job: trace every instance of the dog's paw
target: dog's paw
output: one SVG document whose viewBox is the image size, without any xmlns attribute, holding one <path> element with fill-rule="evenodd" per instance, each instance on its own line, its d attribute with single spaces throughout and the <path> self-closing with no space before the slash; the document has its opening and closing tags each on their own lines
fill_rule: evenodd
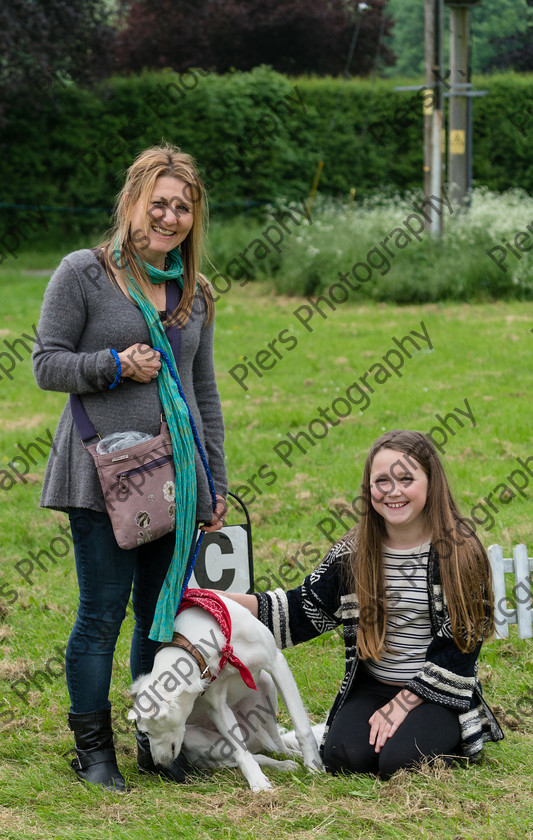
<svg viewBox="0 0 533 840">
<path fill-rule="evenodd" d="M 321 773 L 326 772 L 324 764 L 320 758 L 316 759 L 316 758 L 310 762 L 306 762 L 305 765 L 309 772 L 317 773 Z"/>
<path fill-rule="evenodd" d="M 302 756 L 302 751 L 295 734 L 293 729 L 293 731 L 286 733 L 280 733 L 281 740 L 284 746 L 284 751 L 297 755 Z"/>
<path fill-rule="evenodd" d="M 276 769 L 286 772 L 298 770 L 300 766 L 298 763 L 291 760 L 280 760 L 275 764 Z"/>
<path fill-rule="evenodd" d="M 253 793 L 257 793 L 270 790 L 274 787 L 272 785 L 265 776 L 264 780 L 256 781 L 251 785 L 251 789 Z"/>
</svg>

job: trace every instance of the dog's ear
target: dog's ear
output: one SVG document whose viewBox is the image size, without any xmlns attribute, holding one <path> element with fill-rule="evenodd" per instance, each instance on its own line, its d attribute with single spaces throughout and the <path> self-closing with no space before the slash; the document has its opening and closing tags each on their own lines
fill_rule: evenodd
<svg viewBox="0 0 533 840">
<path fill-rule="evenodd" d="M 143 697 L 142 691 L 138 696 L 132 709 L 130 709 L 127 716 L 129 720 L 135 720 L 138 724 L 142 721 L 158 721 L 168 719 L 170 708 L 168 702 L 162 698 L 156 699 Z M 148 703 L 149 698 L 149 705 L 144 706 L 139 703 L 142 698 L 144 703 Z"/>
</svg>

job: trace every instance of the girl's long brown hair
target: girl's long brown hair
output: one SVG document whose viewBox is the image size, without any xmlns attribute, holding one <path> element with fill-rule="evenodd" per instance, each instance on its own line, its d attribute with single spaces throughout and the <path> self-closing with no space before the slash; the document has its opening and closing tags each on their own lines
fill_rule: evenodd
<svg viewBox="0 0 533 840">
<path fill-rule="evenodd" d="M 184 269 L 184 284 L 180 303 L 169 319 L 171 323 L 185 324 L 190 316 L 198 282 L 204 298 L 208 322 L 213 318 L 214 304 L 210 285 L 199 272 L 207 223 L 207 204 L 204 187 L 193 158 L 169 143 L 147 149 L 139 154 L 127 171 L 126 180 L 116 199 L 113 225 L 101 247 L 107 273 L 112 279 L 118 264 L 114 257 L 114 250 L 118 248 L 120 252 L 119 266 L 126 262 L 135 281 L 147 298 L 150 298 L 151 284 L 143 268 L 143 253 L 136 246 L 131 229 L 131 215 L 134 207 L 140 200 L 147 212 L 156 180 L 162 176 L 169 176 L 184 181 L 187 186 L 187 199 L 193 210 L 193 225 L 189 233 L 180 246 Z"/>
<path fill-rule="evenodd" d="M 353 533 L 353 547 L 348 566 L 348 576 L 359 601 L 360 619 L 357 644 L 359 656 L 363 659 L 379 659 L 384 649 L 387 615 L 384 569 L 382 559 L 382 547 L 386 532 L 384 520 L 374 509 L 371 502 L 370 476 L 374 457 L 380 449 L 391 449 L 405 454 L 405 465 L 414 471 L 416 467 L 408 458 L 415 459 L 427 476 L 428 484 L 425 512 L 432 545 L 439 553 L 441 581 L 455 642 L 462 652 L 473 651 L 480 639 L 488 637 L 494 632 L 494 619 L 491 571 L 486 552 L 475 534 L 461 516 L 453 499 L 444 470 L 430 439 L 420 431 L 396 430 L 382 435 L 372 446 L 365 462 L 361 492 L 365 513 Z"/>
</svg>

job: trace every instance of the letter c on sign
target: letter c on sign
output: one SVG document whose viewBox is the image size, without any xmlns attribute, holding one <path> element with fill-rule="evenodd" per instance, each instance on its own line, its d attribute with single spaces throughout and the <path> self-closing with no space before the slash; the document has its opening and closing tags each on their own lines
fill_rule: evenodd
<svg viewBox="0 0 533 840">
<path fill-rule="evenodd" d="M 229 537 L 220 531 L 205 534 L 200 549 L 193 572 L 199 587 L 202 588 L 215 588 L 223 590 L 228 590 L 235 578 L 235 569 L 224 569 L 220 577 L 216 580 L 212 580 L 209 575 L 206 566 L 206 555 L 208 550 L 212 545 L 211 552 L 215 551 L 217 546 L 221 555 L 229 555 L 234 554 L 233 545 Z"/>
</svg>

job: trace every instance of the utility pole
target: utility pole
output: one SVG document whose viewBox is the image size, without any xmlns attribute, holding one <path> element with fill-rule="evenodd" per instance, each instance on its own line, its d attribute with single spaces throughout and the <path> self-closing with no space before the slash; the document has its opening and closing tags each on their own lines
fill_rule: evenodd
<svg viewBox="0 0 533 840">
<path fill-rule="evenodd" d="M 461 205 L 469 204 L 471 183 L 472 133 L 472 96 L 470 74 L 469 35 L 469 13 L 471 7 L 479 4 L 480 0 L 444 0 L 445 4 L 450 7 L 450 78 L 448 132 L 448 179 L 451 198 Z"/>
<path fill-rule="evenodd" d="M 424 190 L 426 199 L 433 195 L 440 195 L 444 178 L 444 100 L 449 98 L 448 119 L 448 182 L 450 194 L 457 204 L 469 205 L 472 182 L 473 126 L 472 122 L 473 98 L 486 95 L 489 91 L 473 91 L 470 79 L 469 33 L 469 11 L 472 6 L 478 5 L 482 0 L 424 0 L 425 42 L 425 87 L 423 100 L 424 106 Z M 444 6 L 450 7 L 450 73 L 445 73 L 443 56 Z M 442 215 L 426 224 L 426 229 L 434 236 L 442 235 Z M 415 86 L 396 86 L 395 91 L 421 90 Z"/>
<path fill-rule="evenodd" d="M 424 190 L 426 198 L 441 194 L 443 175 L 443 101 L 442 79 L 443 49 L 443 0 L 425 0 L 425 88 L 423 101 L 424 127 Z M 442 234 L 442 213 L 426 223 L 426 227 L 431 234 L 437 236 Z"/>
</svg>

